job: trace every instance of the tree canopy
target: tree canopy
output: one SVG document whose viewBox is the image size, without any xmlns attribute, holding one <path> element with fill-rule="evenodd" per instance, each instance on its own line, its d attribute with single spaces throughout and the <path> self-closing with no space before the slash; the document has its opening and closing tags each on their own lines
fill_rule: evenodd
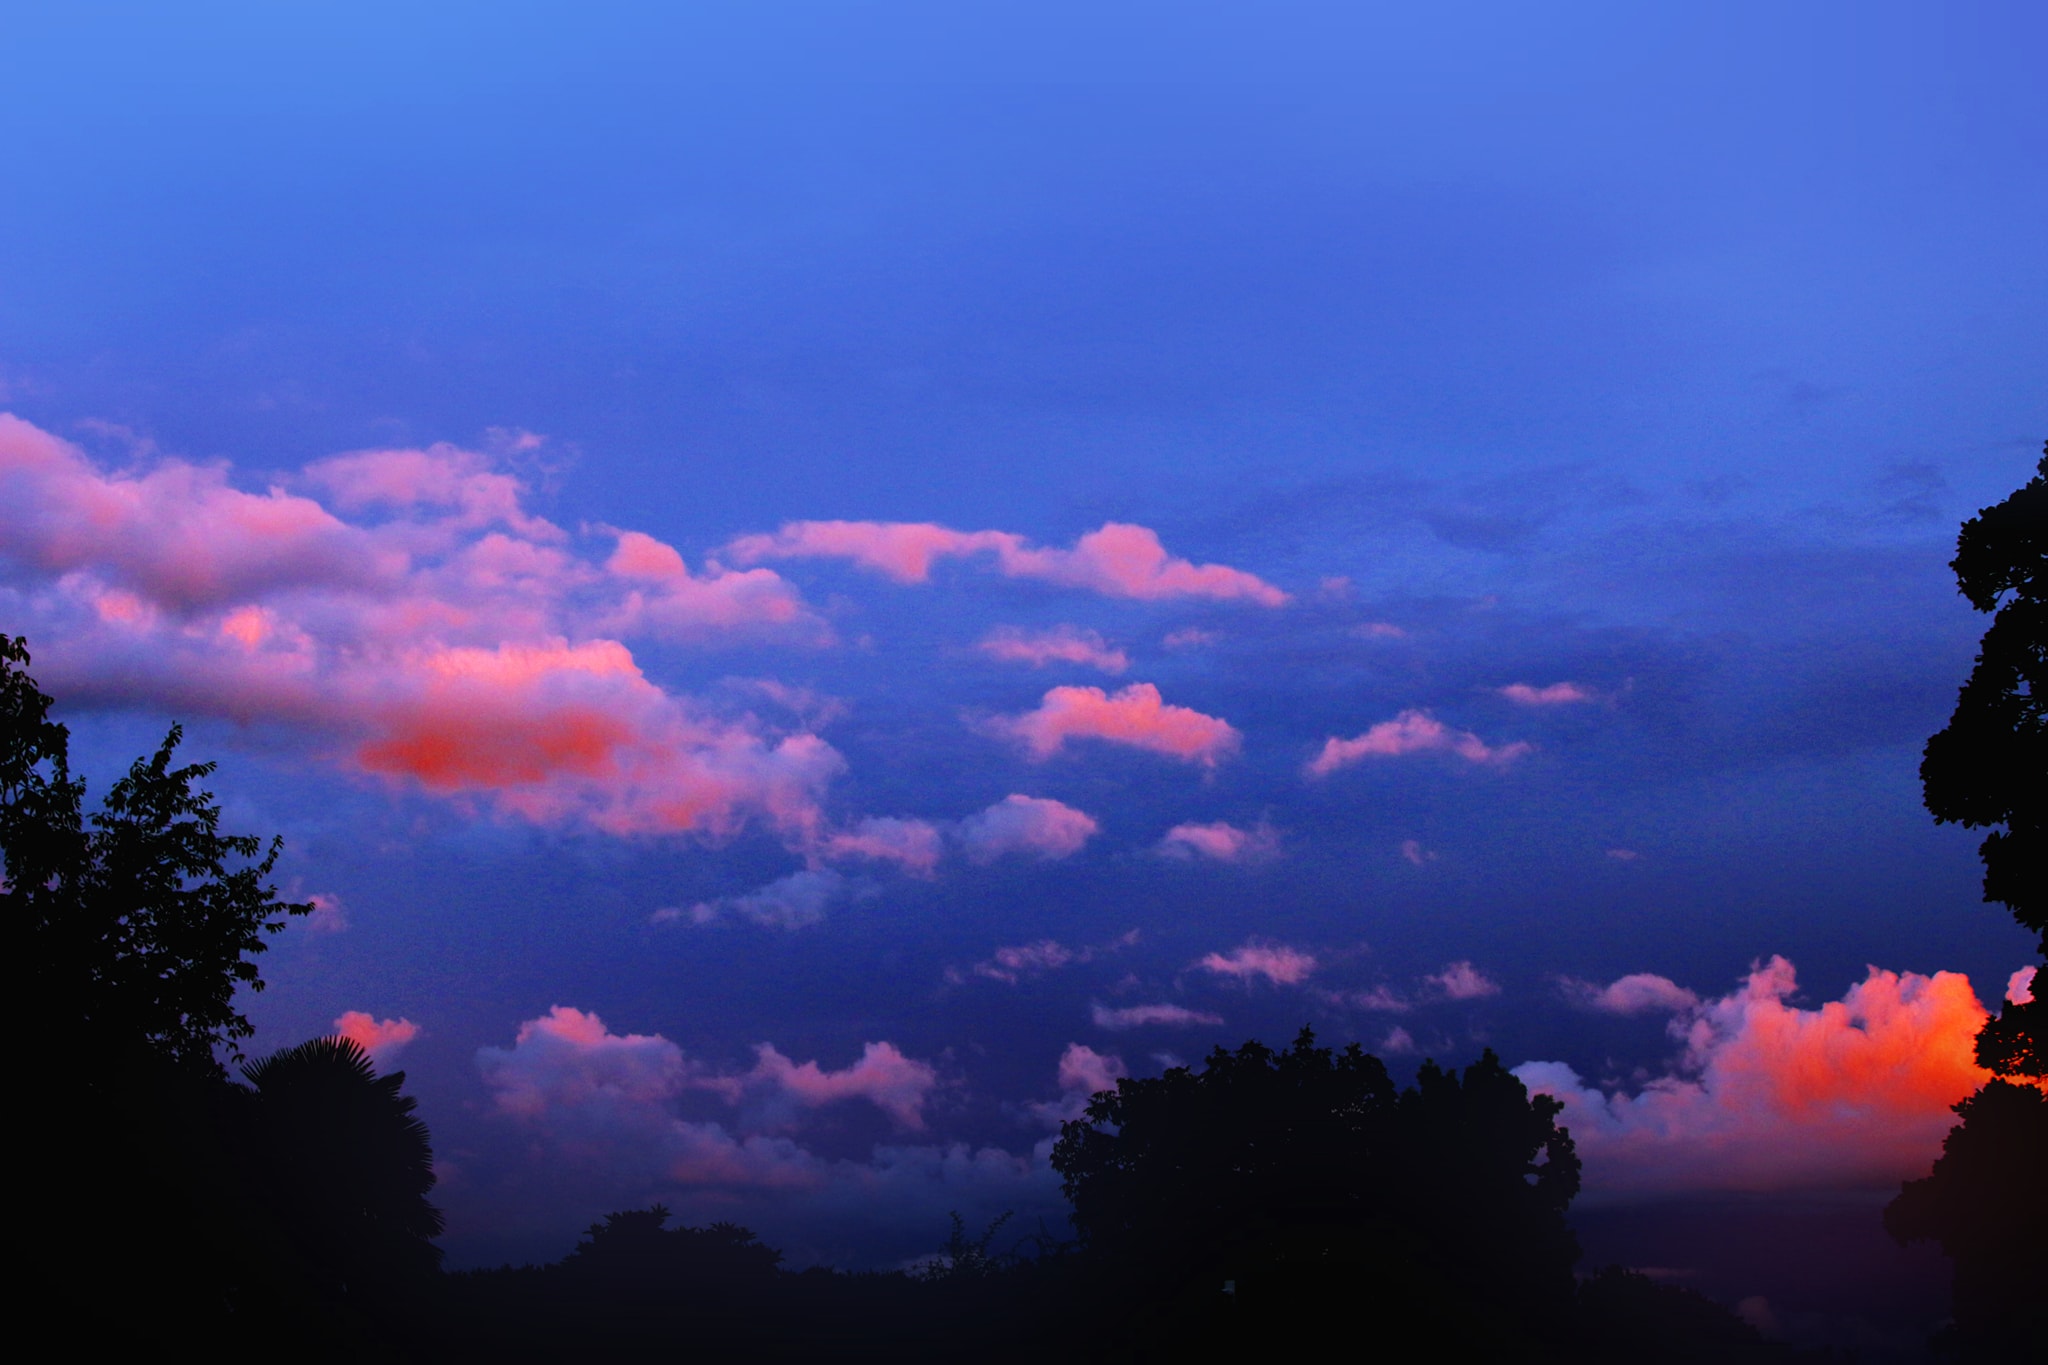
<svg viewBox="0 0 2048 1365">
<path fill-rule="evenodd" d="M 1563 1314 L 1570 1301 L 1577 1248 L 1563 1216 L 1580 1183 L 1580 1165 L 1568 1132 L 1555 1126 L 1558 1102 L 1528 1093 L 1490 1051 L 1461 1074 L 1425 1062 L 1412 1089 L 1397 1091 L 1382 1063 L 1353 1044 L 1341 1052 L 1319 1047 L 1306 1027 L 1288 1050 L 1276 1052 L 1255 1042 L 1212 1053 L 1202 1071 L 1175 1067 L 1156 1079 L 1127 1079 L 1094 1097 L 1082 1119 L 1065 1124 L 1052 1154 L 1085 1248 L 1134 1268 L 1161 1292 L 1214 1291 L 1227 1281 L 1246 1309 L 1301 1323 L 1365 1292 L 1462 1314 L 1467 1327 L 1533 1322 Z"/>
<path fill-rule="evenodd" d="M 85 783 L 70 774 L 67 727 L 48 719 L 52 701 L 25 671 L 30 659 L 24 640 L 0 635 L 0 854 L 6 870 L 0 905 L 42 1019 L 105 1056 L 144 1054 L 221 1077 L 226 1073 L 215 1051 L 250 1036 L 253 1026 L 235 1006 L 236 990 L 264 987 L 254 960 L 290 915 L 307 913 L 312 906 L 282 901 L 268 881 L 282 842 L 221 832 L 215 797 L 196 786 L 214 771 L 213 763 L 173 764 L 183 731 L 174 725 L 152 757 L 137 760 L 90 817 L 84 815 Z"/>
</svg>

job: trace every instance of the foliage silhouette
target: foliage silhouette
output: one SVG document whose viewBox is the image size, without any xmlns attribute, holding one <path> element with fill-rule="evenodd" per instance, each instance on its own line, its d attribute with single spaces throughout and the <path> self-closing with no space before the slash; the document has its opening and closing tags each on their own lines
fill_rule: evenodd
<svg viewBox="0 0 2048 1365">
<path fill-rule="evenodd" d="M 441 1253 L 431 1242 L 443 1229 L 443 1217 L 426 1199 L 435 1182 L 429 1133 L 415 1114 L 416 1101 L 401 1093 L 404 1072 L 377 1077 L 367 1054 L 352 1040 L 329 1036 L 287 1048 L 242 1068 L 249 1084 L 244 1112 L 244 1164 L 272 1215 L 291 1237 L 326 1292 L 362 1306 L 400 1297 L 438 1269 Z"/>
<path fill-rule="evenodd" d="M 1963 524 L 1952 564 L 1962 593 L 1977 610 L 1994 614 L 1948 726 L 1928 740 L 1921 770 L 1926 807 L 1938 822 L 1992 829 L 1980 845 L 1985 900 L 2004 903 L 2019 923 L 2039 935 L 2039 950 L 2048 956 L 2048 444 L 2035 476 L 2008 498 Z M 2008 1006 L 1978 1039 L 1979 1062 L 2003 1074 L 2048 1075 L 2048 990 L 2029 1005 Z"/>
<path fill-rule="evenodd" d="M 39 1020 L 102 1058 L 147 1053 L 196 1072 L 225 1076 L 215 1050 L 249 1036 L 253 1028 L 233 1004 L 236 990 L 264 988 L 253 959 L 289 915 L 306 913 L 312 906 L 281 901 L 267 882 L 282 842 L 221 833 L 215 798 L 194 786 L 214 771 L 213 763 L 172 766 L 182 731 L 175 725 L 152 757 L 138 760 L 88 819 L 82 816 L 84 784 L 68 770 L 68 729 L 47 719 L 51 703 L 25 671 L 30 659 L 23 639 L 0 635 L 0 856 L 4 856 L 6 885 L 0 892 L 0 914 L 15 936 Z"/>
<path fill-rule="evenodd" d="M 1973 607 L 1994 614 L 1947 727 L 1928 740 L 1921 770 L 1926 807 L 1938 822 L 1992 829 L 1980 846 L 1985 901 L 2003 902 L 2048 956 L 2048 444 L 2033 480 L 1963 524 L 1952 568 Z M 2042 973 L 2031 1001 L 2008 1004 L 1979 1031 L 1976 1060 L 1999 1076 L 2026 1078 L 2029 1084 L 1996 1079 L 1954 1108 L 1963 1121 L 1951 1130 L 1930 1177 L 1905 1184 L 1885 1213 L 1886 1226 L 1900 1242 L 1936 1240 L 1953 1262 L 1954 1327 L 1939 1344 L 1964 1359 L 1998 1360 L 2037 1357 L 2048 1340 L 2048 1095 L 2048 973 Z"/>
<path fill-rule="evenodd" d="M 2048 1097 L 2037 1086 L 1994 1080 L 1955 1107 L 1963 1122 L 1951 1131 L 1929 1177 L 1907 1182 L 1885 1213 L 1885 1226 L 1901 1243 L 1923 1240 L 1938 1242 L 1954 1263 L 1954 1329 L 1946 1346 L 1966 1360 L 2004 1361 L 2034 1358 L 2048 1340 Z"/>
<path fill-rule="evenodd" d="M 1126 1079 L 1092 1099 L 1084 1118 L 1065 1124 L 1052 1154 L 1085 1249 L 1133 1277 L 1133 1293 L 1157 1310 L 1137 1331 L 1155 1337 L 1172 1326 L 1310 1340 L 1375 1296 L 1386 1308 L 1442 1314 L 1449 1336 L 1474 1349 L 1531 1333 L 1556 1335 L 1570 1312 L 1577 1247 L 1563 1216 L 1580 1183 L 1580 1166 L 1568 1133 L 1554 1125 L 1558 1102 L 1530 1095 L 1490 1051 L 1461 1075 L 1425 1062 L 1414 1088 L 1397 1093 L 1381 1062 L 1352 1045 L 1339 1054 L 1318 1046 L 1306 1027 L 1289 1050 L 1277 1053 L 1255 1042 L 1212 1052 L 1202 1072 L 1178 1067 L 1153 1080 Z"/>
</svg>

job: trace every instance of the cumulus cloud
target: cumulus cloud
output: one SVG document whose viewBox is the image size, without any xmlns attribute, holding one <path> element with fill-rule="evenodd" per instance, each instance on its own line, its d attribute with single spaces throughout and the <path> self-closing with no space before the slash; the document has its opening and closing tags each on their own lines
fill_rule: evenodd
<svg viewBox="0 0 2048 1365">
<path fill-rule="evenodd" d="M 1287 594 L 1249 573 L 1222 565 L 1199 565 L 1167 555 L 1155 532 L 1142 526 L 1111 522 L 1081 537 L 1071 549 L 1033 546 L 1020 534 L 998 531 L 961 532 L 935 524 L 850 521 L 804 521 L 787 523 L 776 532 L 738 537 L 723 552 L 735 563 L 750 564 L 772 559 L 831 558 L 847 560 L 902 582 L 927 582 L 935 560 L 989 556 L 1000 574 L 1094 591 L 1108 596 L 1153 600 L 1184 597 L 1247 601 L 1277 607 L 1288 601 Z"/>
<path fill-rule="evenodd" d="M 696 903 L 686 915 L 695 924 L 707 924 L 727 914 L 734 914 L 760 925 L 791 930 L 804 928 L 822 921 L 829 909 L 849 891 L 848 879 L 831 868 L 804 868 L 769 882 L 752 892 Z M 655 912 L 657 922 L 683 918 L 686 912 L 672 909 Z"/>
<path fill-rule="evenodd" d="M 380 1020 L 363 1011 L 346 1011 L 333 1022 L 335 1034 L 354 1042 L 366 1052 L 379 1070 L 387 1069 L 401 1051 L 422 1032 L 418 1025 L 404 1018 Z"/>
<path fill-rule="evenodd" d="M 156 457 L 146 468 L 108 472 L 75 447 L 14 417 L 0 415 L 0 579 L 17 590 L 23 628 L 36 637 L 40 678 L 74 702 L 140 704 L 276 727 L 354 770 L 505 816 L 549 824 L 582 823 L 617 834 L 692 832 L 721 838 L 758 819 L 796 840 L 815 828 L 821 791 L 844 765 L 819 737 L 721 713 L 648 680 L 625 645 L 598 631 L 760 632 L 816 624 L 789 586 L 768 570 L 692 579 L 673 550 L 643 535 L 619 532 L 603 566 L 574 552 L 569 534 L 524 509 L 525 486 L 483 455 L 451 446 L 360 452 L 314 463 L 294 483 L 255 493 L 235 487 L 228 467 Z"/>
<path fill-rule="evenodd" d="M 1497 689 L 1499 695 L 1520 705 L 1535 707 L 1556 706 L 1590 702 L 1598 699 L 1593 692 L 1574 682 L 1563 681 L 1538 687 L 1520 681 Z"/>
<path fill-rule="evenodd" d="M 1316 970 L 1317 960 L 1313 955 L 1287 946 L 1252 940 L 1226 953 L 1209 953 L 1194 964 L 1207 972 L 1247 982 L 1259 977 L 1274 985 L 1296 985 L 1306 980 Z"/>
<path fill-rule="evenodd" d="M 1137 682 L 1111 695 L 1096 687 L 1062 686 L 1048 690 L 1037 709 L 1014 717 L 1000 717 L 989 723 L 993 732 L 1020 742 L 1034 759 L 1043 760 L 1061 751 L 1069 739 L 1088 738 L 1138 748 L 1209 767 L 1238 750 L 1242 737 L 1228 722 L 1185 707 L 1164 703 L 1157 686 Z"/>
<path fill-rule="evenodd" d="M 1605 986 L 1566 977 L 1560 982 L 1568 997 L 1590 1010 L 1618 1015 L 1634 1015 L 1646 1013 L 1681 1013 L 1699 1004 L 1696 994 L 1662 976 L 1649 973 L 1635 973 L 1624 976 Z"/>
<path fill-rule="evenodd" d="M 1121 1056 L 1099 1053 L 1083 1044 L 1072 1043 L 1064 1050 L 1056 1072 L 1061 1095 L 1055 1101 L 1034 1103 L 1027 1106 L 1028 1111 L 1048 1126 L 1056 1129 L 1063 1123 L 1082 1119 L 1089 1101 L 1095 1093 L 1115 1089 L 1119 1080 L 1129 1074 Z"/>
<path fill-rule="evenodd" d="M 902 1128 L 922 1131 L 926 1125 L 922 1110 L 928 1095 L 940 1083 L 936 1070 L 927 1063 L 906 1057 L 893 1043 L 868 1042 L 859 1061 L 839 1071 L 826 1071 L 814 1060 L 797 1065 L 770 1044 L 757 1044 L 757 1065 L 740 1080 L 740 1089 L 766 1086 L 802 1106 L 812 1108 L 851 1099 L 863 1099 L 890 1116 Z"/>
<path fill-rule="evenodd" d="M 984 655 L 999 661 L 1025 663 L 1037 668 L 1055 662 L 1079 664 L 1113 674 L 1122 674 L 1129 666 L 1129 657 L 1122 649 L 1111 646 L 1097 631 L 1062 625 L 1045 631 L 1031 632 L 1008 626 L 997 627 L 975 646 Z"/>
<path fill-rule="evenodd" d="M 1489 997 L 1500 993 L 1500 987 L 1476 968 L 1469 961 L 1461 960 L 1449 964 L 1440 972 L 1425 976 L 1424 981 L 1449 999 L 1461 1001 Z"/>
<path fill-rule="evenodd" d="M 2009 978 L 2004 997 L 2006 1003 L 2016 1005 L 2031 1004 L 2034 998 L 2033 985 L 2037 975 L 2037 968 L 2033 966 L 2025 966 L 2013 972 Z"/>
<path fill-rule="evenodd" d="M 1114 1009 L 1098 1004 L 1091 1006 L 1091 1018 L 1096 1027 L 1112 1031 L 1121 1031 L 1143 1027 L 1159 1027 L 1220 1026 L 1224 1021 L 1218 1016 L 1169 1003 L 1149 1004 Z"/>
<path fill-rule="evenodd" d="M 1255 863 L 1279 856 L 1279 833 L 1263 822 L 1250 830 L 1220 821 L 1206 824 L 1189 822 L 1174 826 L 1161 840 L 1157 850 L 1164 856 L 1186 860 L 1198 857 L 1224 862 Z"/>
<path fill-rule="evenodd" d="M 1048 860 L 1062 859 L 1076 853 L 1099 829 L 1098 823 L 1086 813 L 1053 799 L 1013 794 L 958 823 L 955 836 L 967 857 L 975 863 L 988 863 L 1009 854 L 1027 854 Z"/>
<path fill-rule="evenodd" d="M 1368 758 L 1384 758 L 1431 752 L 1450 753 L 1473 763 L 1504 764 L 1531 751 L 1526 741 L 1491 747 L 1473 733 L 1446 726 L 1425 710 L 1407 709 L 1390 720 L 1377 723 L 1361 734 L 1349 739 L 1330 737 L 1306 769 L 1310 777 L 1322 777 Z"/>
<path fill-rule="evenodd" d="M 1954 1119 L 1950 1106 L 1977 1089 L 1990 1076 L 1973 1062 L 1974 1037 L 1987 1015 L 1964 975 L 1944 971 L 1928 976 L 1872 969 L 1840 999 L 1808 1010 L 1789 1003 L 1797 988 L 1793 965 L 1777 956 L 1753 969 L 1739 989 L 1683 1012 L 1669 1027 L 1684 1051 L 1673 1070 L 1632 1091 L 1587 1083 L 1563 1062 L 1530 1062 L 1514 1070 L 1531 1090 L 1558 1097 L 1594 1188 L 1627 1193 L 1712 1189 L 1767 1191 L 1817 1187 L 1884 1187 L 1926 1173 Z"/>
<path fill-rule="evenodd" d="M 943 852 L 943 834 L 935 823 L 921 819 L 889 817 L 870 817 L 860 821 L 850 829 L 827 836 L 817 848 L 821 856 L 840 858 L 847 857 L 894 863 L 908 873 L 919 876 L 931 876 Z"/>
<path fill-rule="evenodd" d="M 345 932 L 349 927 L 350 922 L 346 907 L 339 897 L 323 893 L 313 893 L 306 898 L 313 908 L 307 916 L 299 922 L 307 932 L 323 935 Z"/>
</svg>

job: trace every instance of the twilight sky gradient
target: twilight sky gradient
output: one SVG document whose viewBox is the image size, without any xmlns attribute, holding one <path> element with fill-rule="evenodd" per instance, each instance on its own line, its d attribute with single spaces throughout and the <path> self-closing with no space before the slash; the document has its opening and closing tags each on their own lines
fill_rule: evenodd
<svg viewBox="0 0 2048 1365">
<path fill-rule="evenodd" d="M 266 8 L 9 7 L 0 44 L 0 629 L 26 635 L 97 788 L 181 718 L 238 830 L 284 833 L 289 887 L 320 904 L 267 958 L 258 1050 L 341 1029 L 408 1074 L 437 1140 L 453 1263 L 557 1254 L 595 1213 L 661 1197 L 687 1219 L 745 1220 L 797 1259 L 888 1265 L 942 1240 L 946 1210 L 1055 1212 L 1045 1144 L 1094 1087 L 1251 1037 L 1361 1039 L 1400 1068 L 1494 1049 L 1567 1104 L 1594 1198 L 1883 1186 L 1925 1171 L 1974 1072 L 1967 1041 L 2026 953 L 2025 935 L 1978 899 L 1973 836 L 1928 822 L 1914 772 L 1982 630 L 1945 569 L 1958 521 L 2025 480 L 2048 427 L 2048 120 L 2037 87 L 2048 22 L 2038 5 L 1050 5 Z"/>
</svg>

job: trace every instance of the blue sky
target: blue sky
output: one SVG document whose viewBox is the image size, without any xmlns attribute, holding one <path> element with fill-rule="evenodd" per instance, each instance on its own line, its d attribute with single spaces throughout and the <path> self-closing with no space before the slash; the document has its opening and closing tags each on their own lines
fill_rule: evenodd
<svg viewBox="0 0 2048 1365">
<path fill-rule="evenodd" d="M 804 1255 L 872 1262 L 929 1249 L 949 1207 L 1052 1207 L 1039 1157 L 1070 1044 L 1138 1071 L 1297 1027 L 1446 1057 L 1560 1061 L 1613 1094 L 1716 1072 L 1680 1035 L 1775 953 L 1798 964 L 1802 1018 L 1885 970 L 1965 973 L 1988 1005 L 2024 956 L 2024 936 L 1977 900 L 1973 837 L 1926 820 L 1913 771 L 1982 629 L 1945 571 L 1957 522 L 2027 478 L 2048 424 L 2042 15 L 2016 5 L 1264 7 L 887 5 L 571 7 L 22 9 L 0 24 L 11 93 L 0 119 L 0 403 L 80 481 L 220 468 L 224 487 L 312 500 L 385 549 L 486 534 L 442 505 L 361 502 L 308 466 L 345 452 L 430 451 L 441 476 L 515 479 L 526 541 L 584 566 L 533 628 L 514 585 L 491 587 L 496 636 L 408 634 L 389 675 L 430 648 L 621 647 L 658 697 L 768 747 L 802 735 L 830 747 L 806 832 L 744 802 L 727 826 L 607 827 L 586 810 L 376 761 L 375 673 L 325 630 L 333 612 L 265 568 L 217 600 L 177 599 L 129 541 L 53 550 L 59 485 L 16 483 L 0 531 L 0 612 L 29 642 L 101 780 L 182 717 L 238 826 L 286 834 L 291 884 L 347 910 L 279 940 L 253 1011 L 268 1045 L 326 1030 L 344 1009 L 417 1024 L 402 1059 L 438 1139 L 456 1258 L 549 1253 L 594 1212 L 659 1195 L 690 1213 L 737 1211 Z M 1001 531 L 1062 552 L 1107 523 L 1150 528 L 1169 560 L 1227 567 L 1289 597 L 1281 608 L 1216 593 L 1106 590 L 1078 568 L 1007 574 L 985 548 L 906 583 L 846 557 L 741 556 L 739 538 L 827 520 Z M 621 530 L 674 546 L 692 574 L 765 572 L 802 618 L 630 635 L 589 583 L 623 584 Z M 1081 735 L 1040 761 L 1007 729 L 1061 688 L 1141 686 L 1238 734 L 1211 762 Z M 316 706 L 262 700 L 190 642 L 257 608 L 313 635 Z M 982 815 L 1014 795 L 1062 803 L 1097 825 L 1082 845 L 993 845 Z M 1320 748 L 1418 711 L 1444 730 L 1434 743 L 1305 776 Z M 1121 647 L 1125 668 L 1006 662 L 977 647 L 999 630 Z M 932 869 L 824 851 L 875 817 L 927 822 Z M 1599 985 L 1651 973 L 1698 997 L 1622 1015 L 1561 978 Z M 601 1016 L 615 1044 L 515 1031 L 557 1005 Z M 1166 832 L 1222 822 L 1250 842 L 1226 862 Z M 767 887 L 809 896 L 815 923 L 755 923 Z M 712 1126 L 750 1161 L 677 1177 Z M 1114 1010 L 1165 1003 L 1201 1019 L 1114 1027 Z M 158 613 L 116 641 L 113 591 Z M 485 590 L 414 578 L 453 611 Z M 997 950 L 1050 943 L 1028 970 L 1001 967 Z"/>
</svg>

